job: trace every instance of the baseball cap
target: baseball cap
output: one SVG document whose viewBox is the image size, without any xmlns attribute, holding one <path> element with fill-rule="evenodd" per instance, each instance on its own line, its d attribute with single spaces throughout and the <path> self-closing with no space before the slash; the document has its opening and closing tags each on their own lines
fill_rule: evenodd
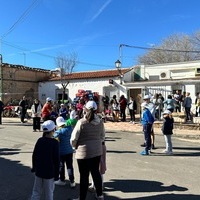
<svg viewBox="0 0 200 200">
<path fill-rule="evenodd" d="M 163 113 L 163 115 L 166 114 L 171 114 L 171 111 L 167 110 L 166 109 Z"/>
<path fill-rule="evenodd" d="M 48 121 L 45 121 L 42 125 L 43 132 L 49 132 L 54 130 L 56 126 L 55 127 L 55 123 L 51 120 L 46 120 Z"/>
<path fill-rule="evenodd" d="M 47 97 L 46 100 L 48 102 L 54 100 L 50 97 Z"/>
<path fill-rule="evenodd" d="M 89 110 L 90 109 L 97 110 L 97 105 L 95 101 L 88 101 L 85 106 L 87 110 L 88 109 Z"/>
<path fill-rule="evenodd" d="M 59 117 L 56 119 L 56 123 L 58 127 L 65 125 L 66 122 L 63 117 Z"/>
<path fill-rule="evenodd" d="M 143 98 L 144 100 L 149 99 L 151 99 L 150 95 L 145 95 Z"/>
</svg>

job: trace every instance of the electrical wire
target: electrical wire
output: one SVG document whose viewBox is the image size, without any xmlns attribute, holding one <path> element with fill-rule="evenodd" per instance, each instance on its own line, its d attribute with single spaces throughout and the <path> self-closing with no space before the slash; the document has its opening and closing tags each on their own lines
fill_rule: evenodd
<svg viewBox="0 0 200 200">
<path fill-rule="evenodd" d="M 13 31 L 22 20 L 24 20 L 31 11 L 31 9 L 36 7 L 38 2 L 41 0 L 34 0 L 33 2 L 24 12 L 13 25 L 9 28 L 7 32 L 4 33 L 1 37 L 2 40 L 4 38 Z"/>
<path fill-rule="evenodd" d="M 121 43 L 119 47 L 123 47 L 123 46 L 131 48 L 141 49 L 146 50 L 150 50 L 165 51 L 172 52 L 187 53 L 200 53 L 200 51 L 198 50 L 180 50 L 166 49 L 157 48 L 149 47 L 134 46 L 131 45 L 122 44 Z"/>
</svg>

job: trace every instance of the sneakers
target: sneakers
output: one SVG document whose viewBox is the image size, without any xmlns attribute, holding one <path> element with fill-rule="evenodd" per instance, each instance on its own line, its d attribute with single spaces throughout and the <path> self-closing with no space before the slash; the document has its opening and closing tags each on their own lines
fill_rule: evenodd
<svg viewBox="0 0 200 200">
<path fill-rule="evenodd" d="M 70 182 L 70 187 L 73 188 L 77 185 L 76 184 L 75 182 Z"/>
<path fill-rule="evenodd" d="M 171 151 L 167 151 L 166 154 L 169 155 L 173 155 L 173 152 Z"/>
<path fill-rule="evenodd" d="M 146 156 L 144 155 L 149 155 L 149 152 L 145 150 L 144 149 L 141 153 L 140 151 L 140 155 Z"/>
<path fill-rule="evenodd" d="M 66 182 L 65 181 L 61 181 L 59 178 L 59 180 L 54 182 L 55 185 L 59 185 L 62 186 L 66 185 Z"/>
<path fill-rule="evenodd" d="M 91 184 L 88 188 L 88 191 L 93 192 L 95 192 L 96 191 L 94 186 L 92 185 Z"/>
<path fill-rule="evenodd" d="M 134 122 L 132 121 L 128 122 L 131 124 Z"/>
<path fill-rule="evenodd" d="M 172 151 L 164 150 L 163 149 L 163 153 L 167 154 L 168 155 L 173 155 L 173 152 Z"/>
<path fill-rule="evenodd" d="M 103 195 L 99 196 L 95 195 L 97 196 L 95 196 L 97 200 L 104 200 L 104 196 Z"/>
</svg>

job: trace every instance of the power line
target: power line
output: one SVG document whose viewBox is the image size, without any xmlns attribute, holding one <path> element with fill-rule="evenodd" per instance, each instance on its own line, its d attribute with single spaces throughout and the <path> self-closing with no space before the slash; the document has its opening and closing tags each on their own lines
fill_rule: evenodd
<svg viewBox="0 0 200 200">
<path fill-rule="evenodd" d="M 166 49 L 157 48 L 149 47 L 134 46 L 132 45 L 120 44 L 120 48 L 121 47 L 125 46 L 126 47 L 139 49 L 150 50 L 165 51 L 172 52 L 187 53 L 200 53 L 200 51 L 198 50 L 180 50 Z"/>
<path fill-rule="evenodd" d="M 51 58 L 52 59 L 56 59 L 56 57 L 54 56 L 49 55 L 41 53 L 35 52 L 31 50 L 29 50 L 25 48 L 21 47 L 17 45 L 14 45 L 8 42 L 4 41 L 1 42 L 8 46 L 18 49 L 24 52 L 24 51 L 30 53 L 31 53 L 45 57 Z M 100 64 L 97 64 L 80 61 L 77 61 L 77 63 L 85 65 L 95 66 L 108 67 L 114 67 L 112 66 Z"/>
<path fill-rule="evenodd" d="M 5 38 L 7 35 L 11 33 L 22 20 L 26 18 L 24 17 L 28 17 L 27 16 L 30 12 L 33 7 L 35 6 L 36 8 L 36 4 L 41 0 L 34 0 L 33 2 L 24 12 L 19 18 L 8 30 L 8 31 L 4 33 L 1 37 L 1 39 Z"/>
</svg>

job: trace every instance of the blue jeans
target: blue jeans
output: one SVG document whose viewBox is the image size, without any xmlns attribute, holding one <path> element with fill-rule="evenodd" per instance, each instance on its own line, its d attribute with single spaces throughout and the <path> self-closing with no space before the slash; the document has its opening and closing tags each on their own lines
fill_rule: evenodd
<svg viewBox="0 0 200 200">
<path fill-rule="evenodd" d="M 65 180 L 65 165 L 66 163 L 67 171 L 70 182 L 74 182 L 74 176 L 73 161 L 73 153 L 69 154 L 63 155 L 60 156 L 61 167 L 60 165 L 60 180 L 63 181 Z"/>
<path fill-rule="evenodd" d="M 150 151 L 151 147 L 151 136 L 152 124 L 144 124 L 143 127 L 144 136 L 145 140 L 145 145 L 146 143 L 145 147 L 145 151 L 148 152 L 149 149 Z"/>
</svg>

